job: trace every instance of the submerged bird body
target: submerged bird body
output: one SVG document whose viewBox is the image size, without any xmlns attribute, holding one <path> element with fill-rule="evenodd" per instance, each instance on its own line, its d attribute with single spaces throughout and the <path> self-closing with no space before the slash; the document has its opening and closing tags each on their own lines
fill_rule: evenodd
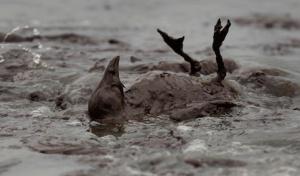
<svg viewBox="0 0 300 176">
<path fill-rule="evenodd" d="M 99 120 L 109 118 L 114 118 L 119 116 L 122 112 L 124 108 L 124 96 L 123 85 L 120 80 L 119 77 L 119 57 L 116 57 L 111 60 L 106 69 L 103 77 L 101 81 L 94 92 L 92 94 L 88 104 L 88 112 L 91 119 L 92 120 Z"/>
<path fill-rule="evenodd" d="M 213 80 L 210 84 L 200 81 L 194 81 L 190 77 L 186 77 L 175 74 L 165 73 L 154 74 L 150 80 L 149 76 L 145 79 L 138 82 L 126 91 L 126 117 L 128 115 L 137 117 L 149 114 L 158 115 L 162 113 L 169 114 L 176 109 L 182 109 L 174 114 L 182 114 L 178 116 L 173 115 L 174 119 L 179 120 L 186 119 L 186 117 L 196 117 L 204 115 L 207 113 L 211 114 L 222 113 L 235 105 L 230 101 L 235 99 L 237 92 L 230 87 L 219 83 L 226 77 L 226 69 L 220 52 L 220 48 L 228 32 L 230 25 L 230 20 L 223 29 L 220 19 L 215 26 L 213 49 L 216 55 L 218 77 L 216 82 Z M 106 69 L 103 78 L 89 100 L 89 105 L 88 109 L 91 120 L 100 120 L 105 119 L 109 121 L 122 117 L 125 104 L 123 86 L 119 78 L 119 56 L 111 60 Z M 184 37 L 178 38 L 173 38 L 166 33 L 158 29 L 158 31 L 167 45 L 176 53 L 182 57 L 190 64 L 190 75 L 196 76 L 201 70 L 201 63 L 191 57 L 183 51 L 183 45 Z M 187 108 L 192 104 L 197 103 L 200 108 Z M 214 100 L 223 100 L 216 102 Z"/>
</svg>

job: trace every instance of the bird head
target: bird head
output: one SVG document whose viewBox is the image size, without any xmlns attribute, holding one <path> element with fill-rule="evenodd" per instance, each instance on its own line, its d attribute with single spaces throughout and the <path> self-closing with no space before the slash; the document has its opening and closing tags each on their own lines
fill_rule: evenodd
<svg viewBox="0 0 300 176">
<path fill-rule="evenodd" d="M 121 82 L 119 76 L 119 62 L 120 58 L 118 55 L 111 60 L 107 66 L 102 80 L 100 84 L 104 84 L 113 86 L 124 87 L 124 86 Z"/>
</svg>

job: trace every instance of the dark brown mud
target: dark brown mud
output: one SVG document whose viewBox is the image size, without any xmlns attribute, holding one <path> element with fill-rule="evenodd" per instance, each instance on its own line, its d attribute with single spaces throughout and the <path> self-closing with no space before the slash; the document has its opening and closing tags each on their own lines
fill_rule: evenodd
<svg viewBox="0 0 300 176">
<path fill-rule="evenodd" d="M 161 72 L 157 71 L 155 72 L 150 72 L 142 76 L 142 78 L 134 84 L 125 92 L 126 96 L 126 102 L 128 106 L 128 113 L 133 116 L 142 114 L 142 115 L 146 114 L 157 115 L 164 113 L 168 114 L 173 111 L 177 109 L 186 108 L 191 104 L 195 104 L 200 103 L 216 100 L 233 101 L 238 95 L 234 88 L 212 81 L 208 81 L 206 82 L 196 77 L 191 77 L 187 75 L 183 75 L 177 74 L 170 72 Z M 187 116 L 182 118 L 188 118 Z"/>
<path fill-rule="evenodd" d="M 189 73 L 189 64 L 185 62 L 181 63 L 169 62 L 162 61 L 157 64 L 145 64 L 137 65 L 129 69 L 142 73 L 145 73 L 149 71 L 159 70 L 162 71 L 170 71 L 178 73 Z M 214 73 L 216 73 L 217 69 L 217 65 L 214 60 L 214 58 L 211 58 L 200 61 L 201 68 L 200 73 L 203 75 L 208 75 Z M 229 59 L 224 59 L 224 63 L 227 70 L 230 73 L 239 68 L 238 64 L 234 61 Z"/>
</svg>

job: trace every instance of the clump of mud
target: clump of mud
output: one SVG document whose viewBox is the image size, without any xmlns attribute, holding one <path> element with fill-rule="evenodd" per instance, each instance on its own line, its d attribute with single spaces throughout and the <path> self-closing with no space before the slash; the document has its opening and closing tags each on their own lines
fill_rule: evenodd
<svg viewBox="0 0 300 176">
<path fill-rule="evenodd" d="M 200 105 L 199 104 L 216 100 L 232 101 L 239 95 L 232 87 L 224 85 L 216 81 L 212 81 L 208 79 L 208 81 L 204 81 L 195 77 L 195 78 L 182 74 L 178 74 L 170 72 L 152 71 L 142 76 L 130 89 L 125 92 L 126 98 L 126 103 L 128 106 L 128 113 L 134 116 L 140 114 L 148 114 L 157 115 L 163 113 L 169 113 L 177 109 L 188 108 L 190 104 L 197 104 L 204 109 L 210 109 L 206 106 Z M 185 118 L 193 118 L 200 117 L 201 112 L 199 107 L 199 115 L 191 113 L 182 114 L 177 120 L 182 120 Z M 215 114 L 212 110 L 210 115 Z"/>
<path fill-rule="evenodd" d="M 279 69 L 255 68 L 257 69 L 249 69 L 242 72 L 238 79 L 238 80 L 241 84 L 256 90 L 273 95 L 279 97 L 287 96 L 290 97 L 294 97 L 299 95 L 300 91 L 300 87 L 298 84 L 283 77 L 289 75 L 288 73 Z"/>
</svg>

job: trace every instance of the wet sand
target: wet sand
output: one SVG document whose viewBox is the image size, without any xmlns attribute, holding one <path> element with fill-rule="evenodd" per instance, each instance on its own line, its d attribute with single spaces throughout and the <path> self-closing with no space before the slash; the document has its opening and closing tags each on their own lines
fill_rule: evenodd
<svg viewBox="0 0 300 176">
<path fill-rule="evenodd" d="M 21 37 L 1 44 L 0 75 L 0 175 L 109 175 L 231 175 L 300 175 L 300 159 L 300 107 L 299 88 L 300 82 L 299 57 L 300 53 L 299 14 L 300 4 L 297 0 L 281 1 L 242 1 L 232 0 L 224 2 L 191 0 L 187 1 L 129 1 L 125 0 L 103 1 L 66 1 L 63 6 L 59 0 L 49 2 L 36 0 L 24 1 L 4 1 L 0 8 L 0 30 L 3 34 L 0 38 L 17 26 L 29 26 L 29 28 L 13 33 Z M 221 115 L 203 116 L 178 122 L 170 118 L 170 114 L 164 113 L 135 118 L 122 125 L 101 125 L 94 123 L 90 124 L 86 114 L 88 98 L 102 77 L 107 64 L 113 56 L 120 55 L 120 77 L 127 91 L 143 78 L 156 73 L 165 73 L 179 75 L 189 79 L 182 59 L 173 53 L 163 42 L 157 33 L 156 28 L 164 29 L 174 36 L 185 36 L 185 50 L 197 60 L 215 61 L 211 46 L 214 25 L 218 17 L 232 19 L 232 27 L 222 48 L 223 57 L 234 61 L 238 64 L 226 78 L 225 83 L 238 90 L 238 96 L 233 98 L 238 105 L 229 112 Z M 217 74 L 213 74 L 191 79 L 197 82 L 208 82 Z M 31 40 L 22 40 L 33 36 L 39 36 Z M 165 66 L 165 62 L 175 64 Z"/>
</svg>

